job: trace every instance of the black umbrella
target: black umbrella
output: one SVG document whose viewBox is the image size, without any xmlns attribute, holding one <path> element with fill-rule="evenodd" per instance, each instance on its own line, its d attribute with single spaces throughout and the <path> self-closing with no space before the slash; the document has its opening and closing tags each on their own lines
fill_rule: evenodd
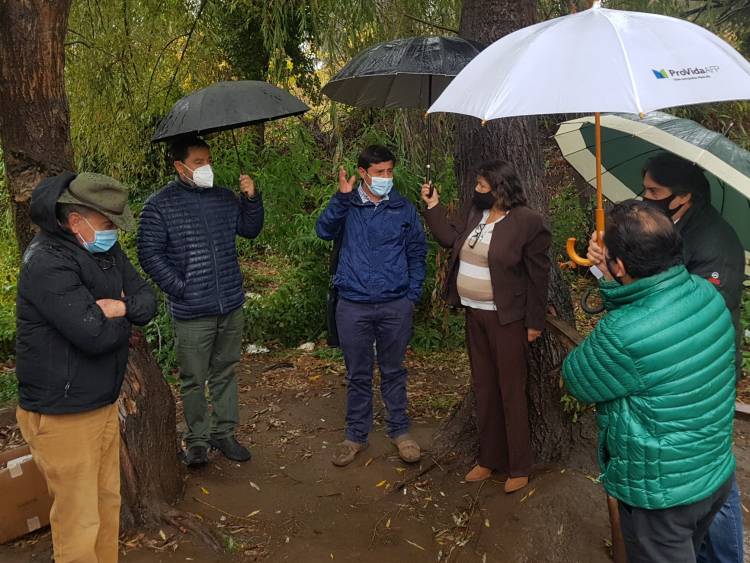
<svg viewBox="0 0 750 563">
<path fill-rule="evenodd" d="M 301 115 L 310 108 L 300 100 L 284 90 L 262 81 L 226 81 L 198 90 L 176 102 L 167 116 L 159 123 L 151 142 L 166 142 L 187 134 L 200 135 L 242 127 L 291 116 Z M 240 159 L 235 140 L 235 151 Z"/>
<path fill-rule="evenodd" d="M 484 47 L 480 44 L 457 37 L 413 37 L 384 42 L 362 51 L 326 84 L 322 92 L 333 100 L 359 107 L 406 108 L 428 108 L 442 92 L 448 84 Z M 431 154 L 430 115 L 427 119 L 428 135 L 428 155 L 427 174 L 429 182 Z"/>
</svg>

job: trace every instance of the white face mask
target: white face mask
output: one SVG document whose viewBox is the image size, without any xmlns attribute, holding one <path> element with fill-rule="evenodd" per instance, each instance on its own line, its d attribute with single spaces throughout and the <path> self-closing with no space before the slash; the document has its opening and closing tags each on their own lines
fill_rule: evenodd
<svg viewBox="0 0 750 563">
<path fill-rule="evenodd" d="M 211 165 L 207 164 L 199 167 L 194 170 L 191 169 L 185 165 L 186 168 L 192 172 L 192 181 L 197 187 L 208 188 L 213 187 L 214 175 Z"/>
</svg>

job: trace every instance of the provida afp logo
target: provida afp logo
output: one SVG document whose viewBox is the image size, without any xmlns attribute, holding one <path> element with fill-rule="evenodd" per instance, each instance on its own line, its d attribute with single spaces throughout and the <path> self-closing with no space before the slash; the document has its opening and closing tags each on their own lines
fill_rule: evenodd
<svg viewBox="0 0 750 563">
<path fill-rule="evenodd" d="M 714 65 L 700 67 L 686 67 L 679 69 L 651 69 L 656 79 L 668 79 L 677 81 L 703 79 L 710 78 L 719 71 L 721 67 Z"/>
</svg>

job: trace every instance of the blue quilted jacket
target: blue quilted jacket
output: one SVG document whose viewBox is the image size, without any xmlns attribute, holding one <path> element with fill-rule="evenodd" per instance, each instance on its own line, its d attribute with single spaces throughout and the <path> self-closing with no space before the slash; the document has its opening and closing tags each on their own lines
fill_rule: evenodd
<svg viewBox="0 0 750 563">
<path fill-rule="evenodd" d="M 342 298 L 362 303 L 384 303 L 405 297 L 414 303 L 419 302 L 425 275 L 426 241 L 420 218 L 413 204 L 395 190 L 390 191 L 389 200 L 384 200 L 377 206 L 370 202 L 363 203 L 356 189 L 348 193 L 337 192 L 331 199 L 316 223 L 316 234 L 324 240 L 333 240 L 342 237 L 338 266 L 332 281 Z"/>
<path fill-rule="evenodd" d="M 168 296 L 171 312 L 175 318 L 183 320 L 230 313 L 240 307 L 244 300 L 243 281 L 237 257 L 236 235 L 252 239 L 260 233 L 264 218 L 264 210 L 260 195 L 250 199 L 222 187 L 196 188 L 175 179 L 147 200 L 140 216 L 137 245 L 139 261 L 143 269 Z"/>
<path fill-rule="evenodd" d="M 602 282 L 601 289 L 609 313 L 599 322 L 592 333 L 565 360 L 563 370 L 565 384 L 572 395 L 586 403 L 596 403 L 599 432 L 599 462 L 602 473 L 600 479 L 609 494 L 632 506 L 648 509 L 660 509 L 697 502 L 713 494 L 733 473 L 735 466 L 732 444 L 735 390 L 734 349 L 734 327 L 723 299 L 710 283 L 679 266 L 622 287 L 615 282 Z"/>
</svg>

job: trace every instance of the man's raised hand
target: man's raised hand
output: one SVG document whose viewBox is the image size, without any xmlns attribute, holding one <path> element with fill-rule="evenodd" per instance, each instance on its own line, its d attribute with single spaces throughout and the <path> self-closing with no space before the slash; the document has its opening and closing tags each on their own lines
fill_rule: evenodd
<svg viewBox="0 0 750 563">
<path fill-rule="evenodd" d="M 346 171 L 342 165 L 339 171 L 339 191 L 343 193 L 352 193 L 356 178 L 353 174 L 347 181 L 347 175 Z"/>
</svg>

